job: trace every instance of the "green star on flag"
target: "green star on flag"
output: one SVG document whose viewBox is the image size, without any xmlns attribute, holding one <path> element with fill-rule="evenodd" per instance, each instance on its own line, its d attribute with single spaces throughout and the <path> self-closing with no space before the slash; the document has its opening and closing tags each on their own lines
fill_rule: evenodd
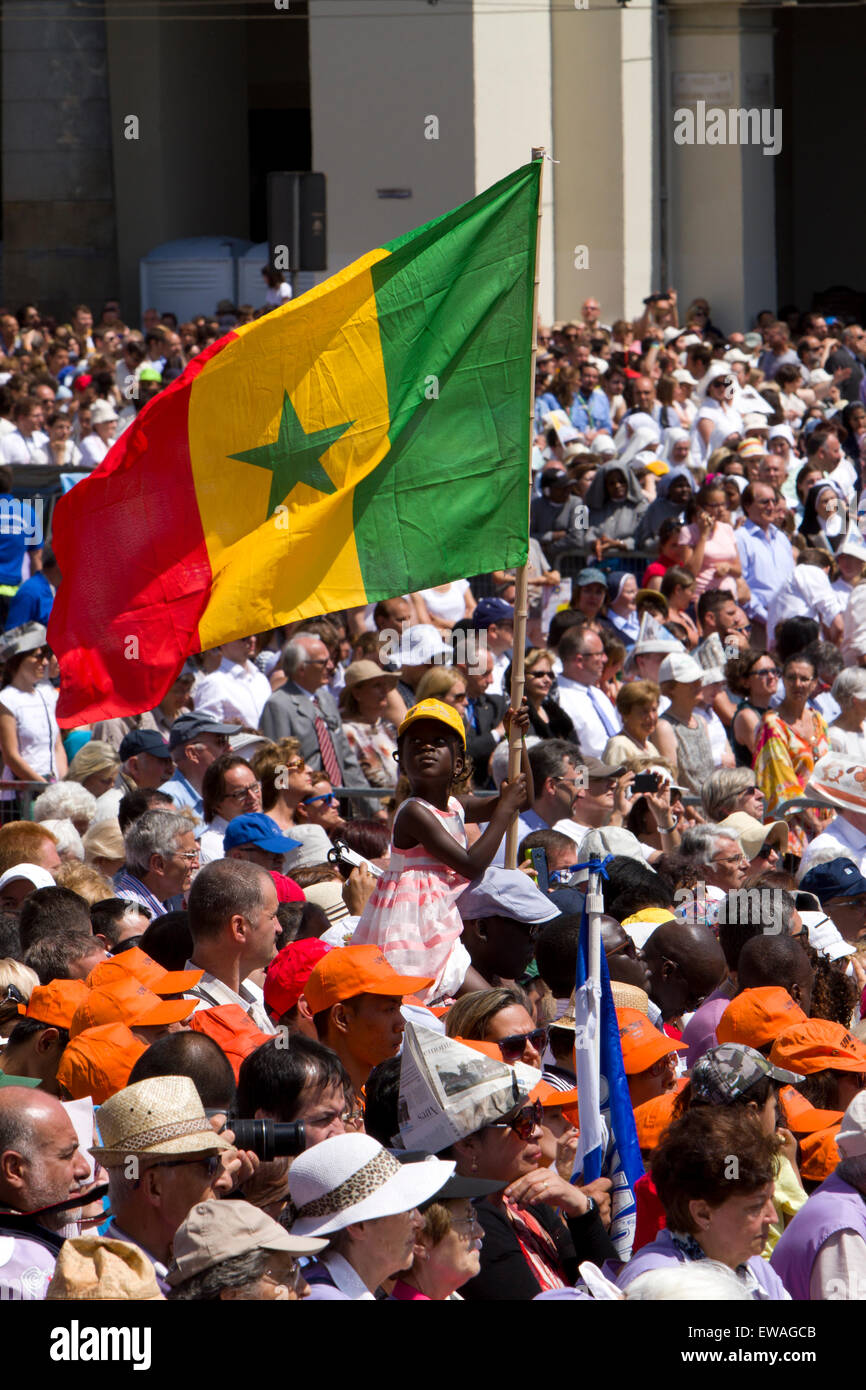
<svg viewBox="0 0 866 1390">
<path fill-rule="evenodd" d="M 270 470 L 273 474 L 268 505 L 269 516 L 276 507 L 287 500 L 295 486 L 302 483 L 322 493 L 329 494 L 336 492 L 336 487 L 320 462 L 321 456 L 353 425 L 353 421 L 323 429 L 309 434 L 305 433 L 288 393 L 285 391 L 278 435 L 274 441 L 231 456 L 233 459 Z"/>
</svg>

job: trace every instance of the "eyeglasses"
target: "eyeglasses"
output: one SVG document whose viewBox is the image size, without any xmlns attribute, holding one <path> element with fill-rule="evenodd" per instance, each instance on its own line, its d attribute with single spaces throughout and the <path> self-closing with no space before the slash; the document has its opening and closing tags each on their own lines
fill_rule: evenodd
<svg viewBox="0 0 866 1390">
<path fill-rule="evenodd" d="M 249 797 L 255 796 L 261 789 L 261 782 L 255 781 L 235 791 L 225 793 L 224 799 L 230 799 L 237 802 L 240 802 Z"/>
<path fill-rule="evenodd" d="M 741 795 L 743 797 L 749 797 L 758 794 L 763 795 L 758 787 L 753 785 L 753 786 L 745 788 Z"/>
<path fill-rule="evenodd" d="M 198 850 L 193 852 L 186 852 L 174 851 L 175 855 L 183 859 L 188 863 L 198 862 L 201 853 Z"/>
<path fill-rule="evenodd" d="M 778 679 L 781 673 L 777 667 L 771 667 L 769 668 L 759 668 L 755 669 L 750 673 L 754 676 L 773 679 Z"/>
<path fill-rule="evenodd" d="M 483 1228 L 475 1212 L 467 1218 L 451 1218 L 451 1228 L 459 1232 L 464 1230 L 468 1234 L 474 1231 L 483 1231 Z"/>
<path fill-rule="evenodd" d="M 328 805 L 338 805 L 338 799 L 332 792 L 325 794 L 318 794 L 303 798 L 300 804 L 305 805 L 309 805 L 320 801 Z"/>
<path fill-rule="evenodd" d="M 500 1122 L 496 1122 L 486 1127 L 491 1128 L 510 1128 L 520 1139 L 527 1141 L 531 1138 L 536 1128 L 540 1126 L 543 1112 L 540 1101 L 535 1101 L 520 1108 L 516 1113 Z"/>
<path fill-rule="evenodd" d="M 719 856 L 715 857 L 712 862 L 718 866 L 726 865 L 730 866 L 742 863 L 749 863 L 744 854 L 739 852 L 733 855 L 725 857 Z"/>
<path fill-rule="evenodd" d="M 522 1034 L 510 1035 L 497 1041 L 504 1061 L 511 1062 L 518 1060 L 521 1056 L 528 1041 L 538 1053 L 542 1052 L 547 1045 L 548 1035 L 548 1029 L 543 1027 Z"/>
<path fill-rule="evenodd" d="M 287 1271 L 282 1275 L 276 1275 L 269 1269 L 265 1269 L 259 1278 L 276 1287 L 286 1287 L 293 1292 L 299 1292 L 304 1281 L 302 1268 L 298 1262 L 293 1259 Z"/>
<path fill-rule="evenodd" d="M 551 681 L 554 679 L 552 671 L 528 671 L 526 675 L 532 678 Z"/>
</svg>

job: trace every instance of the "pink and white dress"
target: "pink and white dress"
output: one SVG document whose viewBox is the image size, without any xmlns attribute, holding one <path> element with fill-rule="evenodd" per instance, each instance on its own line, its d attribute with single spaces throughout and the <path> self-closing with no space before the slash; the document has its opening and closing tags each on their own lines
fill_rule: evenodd
<svg viewBox="0 0 866 1390">
<path fill-rule="evenodd" d="M 454 901 L 469 880 L 430 855 L 421 844 L 404 851 L 393 844 L 393 831 L 389 867 L 379 880 L 359 920 L 350 944 L 377 944 L 399 974 L 433 978 L 433 985 L 416 993 L 425 1003 L 457 991 L 471 962 L 468 953 L 460 940 L 463 922 Z M 426 808 L 465 850 L 467 843 L 463 807 L 456 798 L 449 798 L 448 810 L 443 812 L 421 798 L 413 797 L 402 803 L 396 814 L 394 824 L 405 806 L 414 802 Z"/>
</svg>

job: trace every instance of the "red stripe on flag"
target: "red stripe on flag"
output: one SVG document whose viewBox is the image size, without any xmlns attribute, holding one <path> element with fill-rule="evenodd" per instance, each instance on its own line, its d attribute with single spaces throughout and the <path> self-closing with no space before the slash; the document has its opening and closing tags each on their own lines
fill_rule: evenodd
<svg viewBox="0 0 866 1390">
<path fill-rule="evenodd" d="M 140 713 L 156 706 L 169 689 L 187 655 L 199 648 L 198 625 L 210 594 L 212 576 L 199 513 L 188 448 L 188 406 L 193 381 L 205 365 L 237 335 L 230 334 L 196 357 L 182 375 L 143 409 L 97 469 L 58 502 L 54 512 L 52 542 L 63 577 L 49 622 L 48 641 L 60 659 L 61 689 L 56 715 L 62 727 L 73 727 L 103 719 Z"/>
</svg>

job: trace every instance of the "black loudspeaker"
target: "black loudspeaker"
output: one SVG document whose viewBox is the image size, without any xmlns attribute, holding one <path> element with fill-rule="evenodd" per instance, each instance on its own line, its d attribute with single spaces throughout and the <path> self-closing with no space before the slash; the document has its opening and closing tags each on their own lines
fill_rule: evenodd
<svg viewBox="0 0 866 1390">
<path fill-rule="evenodd" d="M 327 269 L 326 224 L 326 182 L 324 174 L 311 172 L 271 172 L 267 179 L 269 257 L 272 268 L 284 271 L 323 271 Z M 276 250 L 280 247 L 288 247 L 289 264 L 285 264 L 283 255 Z"/>
</svg>

